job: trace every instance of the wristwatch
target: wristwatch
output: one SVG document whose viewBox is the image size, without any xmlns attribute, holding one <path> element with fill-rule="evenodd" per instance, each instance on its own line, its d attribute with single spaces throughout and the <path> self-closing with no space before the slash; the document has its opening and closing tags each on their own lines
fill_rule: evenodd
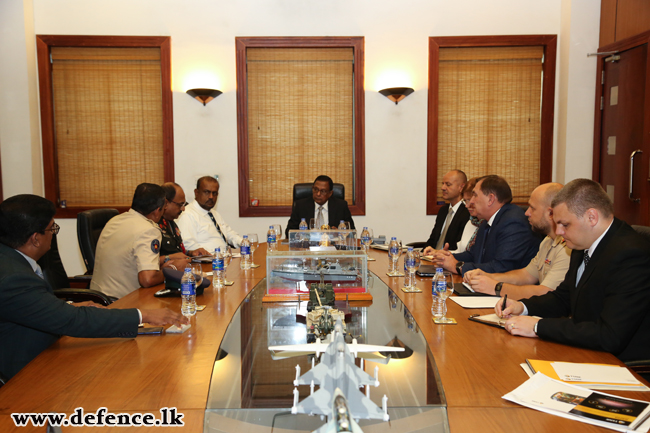
<svg viewBox="0 0 650 433">
<path fill-rule="evenodd" d="M 465 262 L 461 261 L 458 261 L 456 264 L 456 270 L 458 274 L 458 275 L 462 276 L 463 275 L 462 266 L 463 266 Z"/>
<path fill-rule="evenodd" d="M 502 282 L 498 282 L 495 287 L 495 295 L 497 296 L 501 296 L 501 293 L 502 287 L 504 283 Z"/>
<path fill-rule="evenodd" d="M 537 333 L 538 325 L 539 321 L 537 321 L 534 326 L 534 329 L 533 330 L 536 335 L 537 335 Z"/>
<path fill-rule="evenodd" d="M 168 263 L 166 262 L 170 261 L 170 256 L 168 255 L 167 254 L 164 258 L 164 263 Z"/>
</svg>

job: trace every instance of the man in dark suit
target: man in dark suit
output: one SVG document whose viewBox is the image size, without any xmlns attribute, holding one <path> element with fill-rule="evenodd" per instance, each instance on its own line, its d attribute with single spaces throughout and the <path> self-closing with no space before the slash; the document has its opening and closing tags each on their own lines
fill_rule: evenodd
<svg viewBox="0 0 650 433">
<path fill-rule="evenodd" d="M 355 230 L 355 225 L 346 201 L 332 196 L 333 190 L 333 181 L 329 176 L 321 175 L 316 178 L 313 184 L 312 190 L 313 198 L 307 198 L 296 201 L 285 231 L 287 238 L 289 230 L 299 229 L 300 220 L 304 218 L 309 225 L 310 219 L 315 218 L 318 228 L 326 224 L 331 227 L 338 227 L 341 220 L 345 221 L 350 223 L 350 228 Z"/>
<path fill-rule="evenodd" d="M 473 191 L 471 205 L 474 206 L 477 218 L 484 220 L 481 224 L 476 235 L 476 241 L 469 251 L 453 254 L 443 250 L 438 252 L 434 257 L 435 262 L 447 270 L 460 275 L 469 270 L 477 268 L 489 273 L 500 273 L 525 267 L 536 254 L 539 248 L 541 237 L 533 233 L 523 210 L 519 207 L 511 203 L 512 193 L 508 184 L 502 177 L 495 175 L 490 175 L 479 179 Z"/>
<path fill-rule="evenodd" d="M 97 304 L 87 303 L 70 305 L 54 296 L 52 289 L 44 279 L 42 270 L 37 262 L 49 249 L 53 237 L 59 230 L 53 219 L 55 212 L 54 204 L 43 198 L 33 195 L 18 195 L 5 200 L 0 206 L 0 373 L 9 379 L 40 353 L 57 340 L 60 335 L 68 335 L 76 337 L 111 337 L 132 338 L 137 336 L 138 324 L 146 322 L 155 325 L 187 323 L 187 319 L 169 309 L 147 310 L 128 309 L 124 310 L 97 308 Z"/>
<path fill-rule="evenodd" d="M 650 358 L 650 245 L 629 225 L 613 216 L 613 205 L 606 193 L 598 183 L 587 179 L 576 179 L 565 186 L 552 202 L 553 217 L 557 225 L 557 234 L 563 236 L 572 251 L 569 269 L 563 282 L 552 292 L 520 301 L 508 300 L 505 310 L 501 311 L 501 302 L 497 302 L 496 311 L 500 316 L 512 316 L 506 322 L 506 328 L 511 334 L 532 337 L 538 337 L 566 344 L 610 352 L 625 362 Z"/>
<path fill-rule="evenodd" d="M 447 244 L 446 250 L 457 250 L 457 244 L 461 238 L 466 224 L 469 219 L 470 215 L 465 205 L 462 201 L 462 193 L 467 181 L 467 176 L 462 170 L 450 170 L 443 178 L 441 187 L 441 191 L 443 199 L 448 202 L 439 211 L 436 218 L 436 222 L 423 252 L 426 255 L 434 254 L 434 250 L 444 249 Z M 444 233 L 444 237 L 440 235 Z"/>
</svg>

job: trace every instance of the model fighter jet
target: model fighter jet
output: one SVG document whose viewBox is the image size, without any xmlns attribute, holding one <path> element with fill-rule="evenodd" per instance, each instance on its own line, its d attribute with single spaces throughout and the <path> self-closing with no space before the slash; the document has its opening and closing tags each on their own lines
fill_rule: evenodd
<svg viewBox="0 0 650 433">
<path fill-rule="evenodd" d="M 311 395 L 298 403 L 299 395 L 298 389 L 294 389 L 294 403 L 291 410 L 293 414 L 326 415 L 332 414 L 332 405 L 336 404 L 337 391 L 345 397 L 350 418 L 357 419 L 381 419 L 388 422 L 389 417 L 387 411 L 387 396 L 382 397 L 382 410 L 369 398 L 369 385 L 379 386 L 377 366 L 375 370 L 374 378 L 363 370 L 363 362 L 361 367 L 357 367 L 355 363 L 355 357 L 362 355 L 369 355 L 375 357 L 380 362 L 384 363 L 391 359 L 373 352 L 392 352 L 403 351 L 404 348 L 358 344 L 354 340 L 352 344 L 346 344 L 343 331 L 343 325 L 339 317 L 327 344 L 320 343 L 286 346 L 274 346 L 268 347 L 275 359 L 315 353 L 317 358 L 322 353 L 320 363 L 303 375 L 300 375 L 300 367 L 296 365 L 296 378 L 294 386 L 309 385 L 311 389 Z M 365 396 L 359 389 L 363 386 L 367 387 Z M 318 391 L 314 392 L 315 385 L 319 386 Z"/>
</svg>

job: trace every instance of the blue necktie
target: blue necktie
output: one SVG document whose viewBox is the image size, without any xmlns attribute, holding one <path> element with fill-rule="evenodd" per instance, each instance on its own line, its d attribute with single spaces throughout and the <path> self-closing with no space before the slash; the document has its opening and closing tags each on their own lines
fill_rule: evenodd
<svg viewBox="0 0 650 433">
<path fill-rule="evenodd" d="M 485 253 L 486 245 L 487 238 L 491 227 L 490 225 L 487 225 L 486 229 L 483 236 L 483 242 L 481 246 L 481 249 L 477 258 L 476 263 L 481 263 L 484 253 Z"/>
</svg>

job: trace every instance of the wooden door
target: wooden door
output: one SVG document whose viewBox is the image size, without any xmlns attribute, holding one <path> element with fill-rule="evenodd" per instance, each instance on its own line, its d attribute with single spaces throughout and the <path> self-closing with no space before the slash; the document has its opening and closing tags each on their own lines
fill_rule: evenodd
<svg viewBox="0 0 650 433">
<path fill-rule="evenodd" d="M 602 59 L 602 97 L 599 180 L 614 202 L 615 216 L 631 224 L 648 225 L 649 173 L 650 149 L 644 132 L 647 127 L 644 123 L 646 100 L 646 80 L 649 44 L 645 43 Z"/>
</svg>

